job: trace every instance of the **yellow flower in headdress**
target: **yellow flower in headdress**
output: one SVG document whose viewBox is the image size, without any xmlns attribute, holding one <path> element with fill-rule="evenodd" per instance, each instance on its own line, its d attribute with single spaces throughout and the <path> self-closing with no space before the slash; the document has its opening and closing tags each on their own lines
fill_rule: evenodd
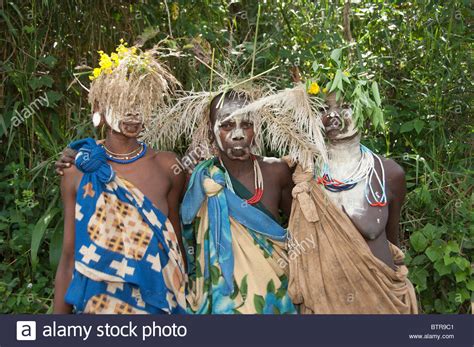
<svg viewBox="0 0 474 347">
<path fill-rule="evenodd" d="M 324 87 L 322 91 L 323 93 L 327 93 L 328 89 L 327 87 Z"/>
<path fill-rule="evenodd" d="M 94 68 L 93 73 L 93 77 L 96 78 L 100 75 L 101 69 L 99 68 Z"/>
<path fill-rule="evenodd" d="M 112 55 L 110 56 L 112 61 L 113 61 L 114 67 L 118 66 L 120 61 L 119 58 L 118 54 L 114 52 L 110 54 Z"/>
<path fill-rule="evenodd" d="M 120 39 L 120 43 L 115 50 L 115 52 L 113 52 L 109 55 L 100 49 L 98 52 L 100 57 L 99 60 L 99 67 L 94 69 L 92 73 L 88 78 L 92 81 L 99 77 L 103 73 L 107 74 L 111 74 L 113 69 L 117 68 L 120 64 L 120 61 L 127 57 L 135 60 L 139 58 L 138 50 L 136 46 L 129 48 L 126 46 L 129 44 L 122 39 Z"/>
<path fill-rule="evenodd" d="M 320 87 L 316 82 L 312 82 L 309 87 L 308 89 L 308 93 L 314 95 L 319 93 L 320 91 Z"/>
<path fill-rule="evenodd" d="M 99 65 L 102 71 L 104 71 L 108 72 L 109 69 L 111 71 L 113 64 L 111 59 L 109 55 L 108 54 L 99 52 L 100 56 L 100 58 Z"/>
</svg>

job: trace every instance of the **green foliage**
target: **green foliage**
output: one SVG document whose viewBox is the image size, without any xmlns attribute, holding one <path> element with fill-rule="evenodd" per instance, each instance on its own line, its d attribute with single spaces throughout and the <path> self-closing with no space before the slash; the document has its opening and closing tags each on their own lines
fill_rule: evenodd
<svg viewBox="0 0 474 347">
<path fill-rule="evenodd" d="M 211 83 L 208 68 L 194 59 L 193 54 L 210 63 L 213 50 L 216 64 L 247 77 L 253 68 L 255 75 L 278 65 L 270 80 L 280 88 L 291 86 L 290 67 L 298 66 L 304 78 L 310 77 L 315 57 L 330 56 L 332 51 L 347 44 L 341 37 L 343 1 L 268 1 L 261 4 L 258 35 L 254 36 L 257 19 L 258 3 L 254 1 L 168 1 L 169 17 L 163 1 L 129 3 L 106 0 L 92 2 L 63 0 L 59 1 L 11 1 L 0 4 L 1 47 L 0 128 L 0 188 L 0 294 L 9 299 L 0 302 L 0 312 L 46 312 L 50 310 L 55 271 L 61 250 L 62 224 L 59 182 L 52 165 L 58 154 L 71 140 L 94 135 L 90 122 L 90 112 L 82 85 L 88 86 L 88 73 L 97 60 L 97 50 L 110 52 L 121 38 L 132 44 L 138 40 L 147 41 L 145 48 L 164 39 L 166 46 L 182 50 L 183 57 L 170 56 L 167 62 L 186 89 L 206 87 Z M 472 83 L 470 76 L 472 38 L 468 20 L 473 14 L 465 0 L 444 1 L 352 1 L 351 30 L 357 45 L 356 53 L 378 85 L 367 84 L 365 90 L 378 103 L 379 95 L 383 100 L 383 122 L 377 114 L 379 130 L 365 130 L 364 143 L 377 152 L 394 159 L 405 168 L 408 192 L 401 219 L 403 237 L 411 279 L 415 285 L 423 313 L 468 312 L 472 289 L 473 236 L 471 144 L 467 141 L 472 131 Z M 175 150 L 182 153 L 188 144 L 182 142 Z M 46 96 L 48 103 L 40 102 Z"/>
<path fill-rule="evenodd" d="M 353 45 L 352 44 L 341 48 L 334 49 L 330 54 L 319 58 L 312 63 L 312 69 L 311 78 L 307 80 L 308 92 L 311 94 L 322 94 L 323 99 L 329 93 L 335 93 L 337 101 L 342 100 L 347 104 L 351 105 L 354 120 L 359 129 L 363 129 L 364 120 L 372 123 L 376 130 L 379 126 L 382 130 L 384 126 L 383 112 L 381 106 L 382 103 L 377 82 L 371 79 L 374 75 L 370 74 L 360 61 L 356 62 L 349 59 L 349 54 L 343 55 L 344 52 L 350 49 Z M 320 84 L 325 87 L 320 91 L 318 84 Z M 318 86 L 314 92 L 311 86 Z"/>
</svg>

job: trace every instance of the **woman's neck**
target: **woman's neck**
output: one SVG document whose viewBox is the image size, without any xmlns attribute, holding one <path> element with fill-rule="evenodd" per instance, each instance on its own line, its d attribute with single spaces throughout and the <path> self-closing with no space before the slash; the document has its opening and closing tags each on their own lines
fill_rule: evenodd
<svg viewBox="0 0 474 347">
<path fill-rule="evenodd" d="M 359 162 L 361 157 L 360 144 L 360 135 L 358 135 L 353 138 L 349 139 L 346 141 L 341 141 L 329 142 L 327 147 L 328 149 L 329 163 L 329 167 L 332 174 L 337 178 L 343 178 L 343 176 L 355 169 Z"/>
<path fill-rule="evenodd" d="M 221 153 L 220 157 L 225 167 L 229 174 L 236 178 L 241 177 L 250 173 L 253 173 L 253 160 L 250 158 L 243 160 L 230 159 L 227 155 Z"/>
<path fill-rule="evenodd" d="M 123 153 L 128 153 L 138 148 L 139 145 L 136 137 L 128 137 L 109 129 L 106 136 L 104 144 L 107 149 L 112 152 L 120 154 Z"/>
<path fill-rule="evenodd" d="M 358 161 L 361 155 L 360 150 L 360 135 L 358 135 L 346 141 L 336 141 L 332 142 L 330 140 L 327 147 L 330 160 L 344 161 Z"/>
</svg>

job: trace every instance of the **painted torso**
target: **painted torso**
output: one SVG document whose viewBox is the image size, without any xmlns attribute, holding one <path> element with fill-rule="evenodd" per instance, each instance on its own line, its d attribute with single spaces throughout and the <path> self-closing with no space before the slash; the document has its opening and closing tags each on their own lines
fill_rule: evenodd
<svg viewBox="0 0 474 347">
<path fill-rule="evenodd" d="M 380 207 L 373 207 L 368 204 L 365 195 L 367 180 L 366 178 L 358 183 L 355 187 L 349 190 L 337 192 L 333 192 L 325 190 L 331 201 L 346 212 L 356 227 L 365 239 L 374 254 L 388 265 L 393 267 L 393 262 L 392 257 L 388 248 L 388 242 L 385 230 L 389 216 L 389 211 L 388 206 Z M 328 145 L 329 159 L 329 167 L 332 177 L 336 179 L 342 179 L 349 176 L 358 165 L 361 155 L 357 138 L 357 142 L 351 142 L 332 145 Z M 375 192 L 381 194 L 383 193 L 373 177 L 372 184 Z M 376 170 L 380 175 L 381 169 L 378 160 L 376 160 L 375 165 Z"/>
</svg>

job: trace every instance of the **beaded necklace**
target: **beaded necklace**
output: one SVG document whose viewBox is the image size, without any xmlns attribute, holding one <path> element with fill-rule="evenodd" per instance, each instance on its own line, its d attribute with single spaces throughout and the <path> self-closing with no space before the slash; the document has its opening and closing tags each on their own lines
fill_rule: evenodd
<svg viewBox="0 0 474 347">
<path fill-rule="evenodd" d="M 115 153 L 111 151 L 103 144 L 101 146 L 105 149 L 106 153 L 106 156 L 108 160 L 121 164 L 128 164 L 136 161 L 141 158 L 146 154 L 147 148 L 146 144 L 143 142 L 139 142 L 139 147 L 133 151 L 132 152 L 123 154 Z"/>
<path fill-rule="evenodd" d="M 360 147 L 361 153 L 361 157 L 355 169 L 344 179 L 337 180 L 331 176 L 328 164 L 324 164 L 319 176 L 317 178 L 317 184 L 323 184 L 326 189 L 332 192 L 339 192 L 349 190 L 355 187 L 360 182 L 366 178 L 365 198 L 370 206 L 384 207 L 387 203 L 385 184 L 385 174 L 381 159 L 377 156 L 368 148 L 361 144 Z M 382 190 L 382 196 L 380 197 L 379 193 L 374 191 L 372 183 L 372 179 L 374 175 L 378 184 Z M 381 169 L 381 178 L 375 168 L 375 162 L 374 158 L 378 159 Z"/>
<path fill-rule="evenodd" d="M 255 191 L 254 195 L 250 198 L 245 200 L 247 203 L 253 205 L 258 203 L 261 199 L 264 191 L 263 186 L 263 177 L 261 169 L 255 156 L 252 155 L 251 157 L 253 161 L 254 177 L 254 183 Z M 233 186 L 227 169 L 225 167 L 220 157 L 219 159 L 220 163 L 224 170 L 225 179 L 227 187 L 233 192 L 234 192 Z"/>
</svg>

